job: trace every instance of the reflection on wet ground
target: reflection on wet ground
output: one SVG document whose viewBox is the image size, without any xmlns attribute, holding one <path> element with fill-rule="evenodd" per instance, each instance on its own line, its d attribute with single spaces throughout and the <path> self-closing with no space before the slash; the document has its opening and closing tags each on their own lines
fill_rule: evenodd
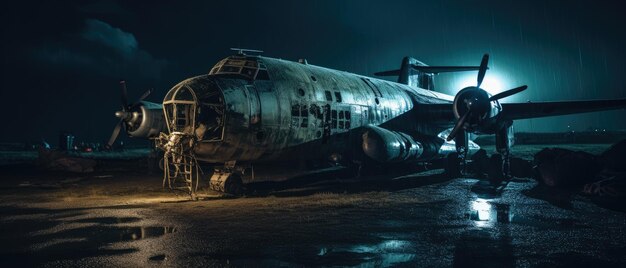
<svg viewBox="0 0 626 268">
<path fill-rule="evenodd" d="M 599 207 L 580 196 L 571 195 L 567 207 L 557 206 L 543 198 L 534 198 L 526 194 L 537 186 L 533 181 L 522 179 L 499 185 L 471 178 L 449 180 L 438 174 L 408 176 L 389 182 L 324 182 L 293 189 L 271 189 L 251 197 L 209 200 L 196 202 L 157 202 L 148 204 L 115 206 L 113 201 L 104 204 L 110 206 L 69 208 L 61 204 L 55 209 L 38 207 L 0 206 L 0 240 L 10 243 L 0 243 L 0 267 L 29 266 L 119 266 L 165 265 L 170 266 L 297 267 L 307 266 L 412 267 L 488 267 L 537 266 L 542 267 L 587 265 L 621 266 L 625 265 L 626 221 L 624 213 Z"/>
<path fill-rule="evenodd" d="M 96 217 L 80 218 L 93 212 L 86 209 L 63 209 L 59 210 L 30 208 L 6 207 L 0 207 L 2 218 L 0 222 L 0 241 L 9 241 L 9 243 L 0 243 L 0 266 L 4 267 L 37 265 L 57 260 L 68 260 L 125 254 L 138 251 L 131 243 L 120 248 L 110 248 L 111 245 L 145 239 L 157 238 L 164 235 L 176 232 L 176 228 L 171 226 L 130 226 L 126 224 L 139 222 L 142 218 L 132 217 Z"/>
<path fill-rule="evenodd" d="M 258 252 L 250 254 L 232 253 L 205 254 L 198 253 L 194 256 L 201 256 L 209 259 L 218 260 L 221 265 L 232 265 L 237 267 L 262 266 L 274 267 L 279 266 L 342 266 L 379 267 L 388 267 L 411 262 L 417 257 L 415 246 L 410 241 L 400 240 L 386 240 L 375 244 L 358 244 L 354 245 L 348 244 L 330 245 L 317 248 L 313 246 L 307 246 L 293 250 L 276 248 L 272 249 L 267 252 Z"/>
</svg>

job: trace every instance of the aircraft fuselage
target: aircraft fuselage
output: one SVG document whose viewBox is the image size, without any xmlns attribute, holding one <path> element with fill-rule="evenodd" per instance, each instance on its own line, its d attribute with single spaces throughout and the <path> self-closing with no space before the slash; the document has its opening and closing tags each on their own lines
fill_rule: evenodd
<svg viewBox="0 0 626 268">
<path fill-rule="evenodd" d="M 452 122 L 448 121 L 439 122 L 430 118 L 420 118 L 419 105 L 430 103 L 451 103 L 453 96 L 401 84 L 307 64 L 257 56 L 232 56 L 217 64 L 210 73 L 185 80 L 175 86 L 164 100 L 167 115 L 167 102 L 177 98 L 171 94 L 181 88 L 194 92 L 188 95 L 189 100 L 197 103 L 194 133 L 199 140 L 194 147 L 195 156 L 199 160 L 214 163 L 233 161 L 254 162 L 283 161 L 293 159 L 327 159 L 331 157 L 343 159 L 359 158 L 362 153 L 361 144 L 363 129 L 369 125 L 382 126 L 386 129 L 405 133 L 414 137 L 422 137 L 439 147 L 436 154 L 425 155 L 424 161 L 443 156 L 449 151 L 439 153 L 444 140 L 438 134 L 451 126 Z M 211 135 L 207 135 L 207 128 L 214 129 Z M 248 69 L 249 76 L 241 75 Z M 208 111 L 214 114 L 205 117 Z M 167 120 L 175 120 L 170 115 Z"/>
</svg>

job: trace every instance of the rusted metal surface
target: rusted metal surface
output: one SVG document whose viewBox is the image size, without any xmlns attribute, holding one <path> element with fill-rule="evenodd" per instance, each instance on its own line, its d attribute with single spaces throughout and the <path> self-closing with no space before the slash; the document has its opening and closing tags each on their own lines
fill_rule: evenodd
<svg viewBox="0 0 626 268">
<path fill-rule="evenodd" d="M 341 155 L 344 160 L 356 157 L 355 147 L 362 145 L 361 137 L 368 125 L 378 126 L 383 125 L 388 129 L 406 132 L 410 136 L 414 134 L 436 136 L 451 125 L 438 123 L 433 124 L 413 112 L 422 103 L 450 103 L 454 97 L 410 86 L 306 64 L 257 56 L 235 55 L 221 61 L 208 74 L 188 79 L 175 86 L 173 90 L 183 87 L 193 90 L 201 106 L 207 96 L 221 96 L 224 107 L 222 120 L 223 128 L 222 139 L 210 141 L 198 135 L 194 151 L 198 160 L 219 163 L 234 160 L 245 162 L 285 161 L 296 157 L 302 159 L 325 159 L 333 155 Z M 258 80 L 258 73 L 266 69 L 269 76 Z M 196 124 L 212 124 L 200 119 Z"/>
<path fill-rule="evenodd" d="M 369 161 L 381 163 L 413 163 L 455 157 L 454 153 L 461 158 L 460 162 L 480 148 L 469 138 L 470 134 L 497 134 L 497 151 L 505 156 L 504 169 L 507 175 L 510 146 L 513 142 L 512 120 L 517 119 L 624 108 L 626 100 L 571 102 L 500 104 L 498 100 L 526 90 L 527 86 L 521 86 L 492 96 L 479 86 L 488 68 L 488 54 L 484 55 L 480 66 L 429 66 L 412 58 L 405 57 L 399 70 L 385 71 L 377 75 L 399 75 L 398 83 L 312 65 L 303 59 L 296 62 L 266 57 L 244 55 L 245 49 L 236 49 L 239 53 L 221 60 L 206 74 L 184 80 L 170 90 L 163 101 L 163 115 L 157 116 L 154 111 L 158 104 L 141 102 L 136 113 L 125 112 L 121 122 L 136 123 L 136 129 L 126 130 L 133 136 L 156 137 L 156 130 L 161 130 L 157 143 L 176 170 L 199 161 L 210 163 L 237 163 L 237 167 L 220 167 L 211 181 L 218 189 L 224 189 L 231 177 L 240 179 L 249 169 L 253 175 L 254 165 L 272 166 L 272 162 L 292 166 L 295 171 L 301 171 L 310 164 L 319 170 L 334 165 L 363 165 Z M 455 96 L 434 92 L 433 75 L 443 72 L 474 71 L 478 70 L 477 86 L 464 88 Z"/>
</svg>

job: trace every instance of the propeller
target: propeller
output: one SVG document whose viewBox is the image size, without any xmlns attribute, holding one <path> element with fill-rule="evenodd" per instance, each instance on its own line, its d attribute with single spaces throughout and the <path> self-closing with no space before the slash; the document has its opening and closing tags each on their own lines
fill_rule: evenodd
<svg viewBox="0 0 626 268">
<path fill-rule="evenodd" d="M 492 97 L 488 100 L 493 101 L 508 97 L 515 94 L 519 93 L 527 89 L 527 86 L 525 85 L 519 87 L 502 92 L 492 96 Z"/>
<path fill-rule="evenodd" d="M 135 109 L 140 106 L 142 101 L 148 97 L 152 93 L 152 89 L 148 90 L 141 95 L 137 101 L 131 104 L 128 103 L 128 94 L 125 80 L 120 80 L 121 92 L 121 98 L 122 110 L 114 112 L 116 117 L 120 118 L 119 122 L 115 126 L 111 135 L 106 145 L 109 149 L 114 144 L 122 128 L 126 131 L 133 126 L 134 121 L 138 118 L 141 112 Z"/>
<path fill-rule="evenodd" d="M 460 116 L 455 125 L 446 139 L 448 141 L 453 140 L 460 132 L 462 130 L 466 128 L 466 123 L 474 117 L 484 115 L 491 107 L 491 102 L 499 100 L 521 92 L 527 89 L 526 85 L 508 90 L 489 97 L 485 90 L 480 88 L 488 68 L 489 55 L 487 53 L 482 57 L 477 78 L 477 87 L 469 87 L 464 89 L 458 93 L 456 98 L 464 98 L 463 101 L 465 103 L 466 109 L 465 113 L 461 116 Z M 457 104 L 457 100 L 455 100 L 455 105 Z"/>
<path fill-rule="evenodd" d="M 475 87 L 479 88 L 482 83 L 488 67 L 489 54 L 484 54 L 480 64 L 479 70 L 477 78 L 477 86 Z"/>
</svg>

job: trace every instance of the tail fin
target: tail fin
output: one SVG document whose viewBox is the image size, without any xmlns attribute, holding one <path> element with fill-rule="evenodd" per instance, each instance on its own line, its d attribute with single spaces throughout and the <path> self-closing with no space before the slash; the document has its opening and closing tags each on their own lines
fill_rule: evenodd
<svg viewBox="0 0 626 268">
<path fill-rule="evenodd" d="M 480 66 L 429 66 L 418 60 L 411 57 L 404 57 L 400 69 L 380 72 L 375 73 L 376 76 L 398 76 L 398 83 L 406 84 L 410 86 L 422 88 L 430 90 L 434 90 L 434 75 L 439 73 L 448 72 L 455 72 L 479 70 Z"/>
</svg>

